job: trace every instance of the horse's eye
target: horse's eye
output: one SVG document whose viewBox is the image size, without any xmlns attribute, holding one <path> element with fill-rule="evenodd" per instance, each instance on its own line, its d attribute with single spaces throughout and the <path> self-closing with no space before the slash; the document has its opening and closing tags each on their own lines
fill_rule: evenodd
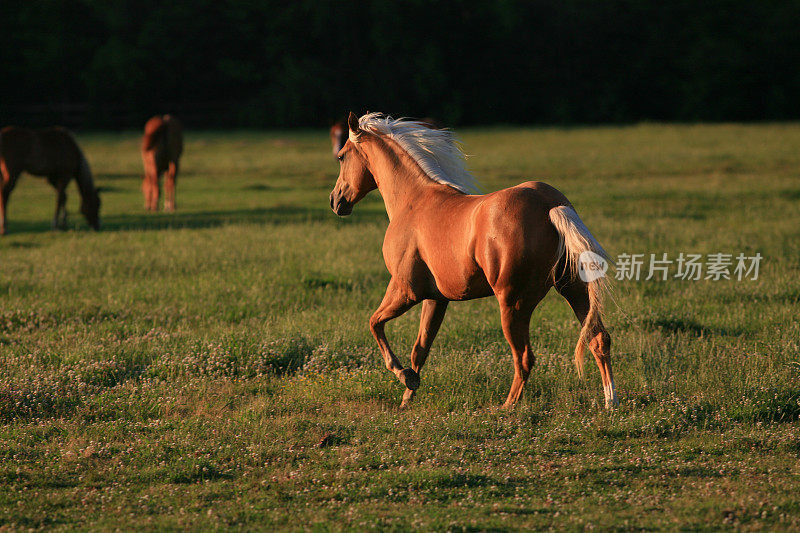
<svg viewBox="0 0 800 533">
<path fill-rule="evenodd" d="M 340 162 L 343 161 L 344 157 L 344 154 L 340 154 L 342 155 L 338 155 L 337 157 Z"/>
</svg>

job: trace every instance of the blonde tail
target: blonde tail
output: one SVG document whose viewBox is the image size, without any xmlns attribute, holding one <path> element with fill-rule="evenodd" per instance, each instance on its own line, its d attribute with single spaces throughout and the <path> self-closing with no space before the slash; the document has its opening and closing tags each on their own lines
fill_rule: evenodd
<svg viewBox="0 0 800 533">
<path fill-rule="evenodd" d="M 549 217 L 559 235 L 560 241 L 557 256 L 558 260 L 566 254 L 566 275 L 573 279 L 580 277 L 586 281 L 589 298 L 589 310 L 581 330 L 575 351 L 575 362 L 579 376 L 583 377 L 584 358 L 586 346 L 591 330 L 600 323 L 603 295 L 608 289 L 609 279 L 604 275 L 597 277 L 592 276 L 588 278 L 582 276 L 581 269 L 582 254 L 589 251 L 610 264 L 611 260 L 605 251 L 588 229 L 572 207 L 563 205 L 550 209 Z"/>
</svg>

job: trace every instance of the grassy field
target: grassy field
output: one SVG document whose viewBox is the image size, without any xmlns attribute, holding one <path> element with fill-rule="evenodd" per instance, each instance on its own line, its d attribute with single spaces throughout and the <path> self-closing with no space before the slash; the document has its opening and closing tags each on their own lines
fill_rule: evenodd
<svg viewBox="0 0 800 533">
<path fill-rule="evenodd" d="M 620 408 L 606 413 L 597 367 L 587 363 L 587 380 L 578 379 L 571 358 L 579 327 L 564 300 L 552 293 L 535 312 L 530 331 L 538 362 L 518 409 L 499 411 L 513 372 L 494 299 L 451 304 L 411 410 L 398 409 L 403 389 L 383 366 L 366 324 L 389 280 L 379 251 L 387 221 L 379 194 L 366 198 L 346 220 L 331 214 L 327 197 L 339 170 L 322 131 L 282 133 L 191 133 L 187 139 L 176 214 L 145 214 L 141 190 L 137 133 L 79 135 L 103 195 L 103 232 L 90 232 L 77 211 L 77 190 L 70 189 L 70 232 L 49 231 L 56 194 L 43 180 L 24 175 L 9 204 L 9 233 L 0 243 L 0 531 L 35 528 L 110 530 L 115 528 L 210 529 L 231 526 L 247 529 L 507 531 L 517 529 L 800 529 L 800 149 L 800 125 L 664 125 L 582 129 L 478 129 L 461 132 L 472 168 L 489 191 L 536 177 L 566 193 L 597 238 L 615 257 L 623 253 L 762 254 L 758 280 L 618 281 L 607 311 Z M 417 309 L 388 325 L 389 338 L 404 361 L 415 337 Z"/>
</svg>

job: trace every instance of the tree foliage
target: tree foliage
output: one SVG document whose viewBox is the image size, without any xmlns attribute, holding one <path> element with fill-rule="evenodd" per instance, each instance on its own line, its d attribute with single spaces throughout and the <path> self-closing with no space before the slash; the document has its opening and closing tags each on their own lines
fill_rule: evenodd
<svg viewBox="0 0 800 533">
<path fill-rule="evenodd" d="M 647 120 L 764 120 L 800 118 L 800 60 L 800 1 L 678 0 L 655 2 L 644 0 L 528 0 L 476 1 L 296 0 L 292 2 L 241 0 L 198 0 L 191 2 L 166 2 L 151 0 L 30 0 L 4 4 L 0 51 L 4 82 L 0 88 L 1 121 L 71 121 L 87 127 L 123 127 L 157 112 L 182 112 L 191 126 L 320 126 L 348 111 L 385 110 L 397 115 L 439 117 L 449 124 L 619 122 Z"/>
</svg>

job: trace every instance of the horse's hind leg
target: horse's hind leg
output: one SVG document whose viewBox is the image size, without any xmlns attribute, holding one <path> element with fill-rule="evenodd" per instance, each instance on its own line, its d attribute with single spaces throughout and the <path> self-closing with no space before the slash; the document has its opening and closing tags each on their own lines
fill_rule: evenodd
<svg viewBox="0 0 800 533">
<path fill-rule="evenodd" d="M 144 151 L 142 155 L 144 169 L 144 173 L 142 185 L 142 189 L 144 197 L 144 206 L 147 211 L 156 211 L 158 206 L 159 184 L 159 170 L 157 166 L 154 151 Z"/>
<path fill-rule="evenodd" d="M 418 336 L 411 352 L 411 369 L 419 375 L 429 353 L 436 335 L 444 317 L 448 304 L 448 300 L 432 300 L 428 299 L 423 302 L 420 320 L 420 326 Z M 415 393 L 415 389 L 407 388 L 404 394 L 401 407 L 406 407 L 413 398 Z"/>
<path fill-rule="evenodd" d="M 176 182 L 178 170 L 178 161 L 170 162 L 166 175 L 165 182 L 165 211 L 174 211 L 176 207 Z"/>
<path fill-rule="evenodd" d="M 11 187 L 9 187 L 4 183 L 0 189 L 0 235 L 5 235 L 7 231 L 6 226 L 6 207 L 8 198 L 11 192 Z"/>
<path fill-rule="evenodd" d="M 13 188 L 13 184 L 11 187 L 8 183 L 3 183 L 0 189 L 0 235 L 5 235 L 7 231 L 6 225 L 7 221 L 6 216 L 6 211 L 7 201 Z"/>
<path fill-rule="evenodd" d="M 0 187 L 0 235 L 6 235 L 6 202 L 7 198 L 6 194 L 5 187 Z"/>
<path fill-rule="evenodd" d="M 0 235 L 5 235 L 7 230 L 6 224 L 7 206 L 8 199 L 17 181 L 19 174 L 10 172 L 6 165 L 5 161 L 0 160 Z"/>
<path fill-rule="evenodd" d="M 510 391 L 503 407 L 508 408 L 513 407 L 521 398 L 525 384 L 535 363 L 535 356 L 530 345 L 530 321 L 533 310 L 546 293 L 547 290 L 514 298 L 499 293 L 497 297 L 500 304 L 501 322 L 504 335 L 512 350 L 514 369 L 514 376 Z"/>
<path fill-rule="evenodd" d="M 588 346 L 594 357 L 600 372 L 604 393 L 606 409 L 615 407 L 618 403 L 615 391 L 613 374 L 610 355 L 611 339 L 599 316 L 597 321 L 591 325 L 588 334 Z M 587 284 L 580 280 L 574 280 L 557 287 L 558 291 L 568 302 L 579 321 L 582 328 L 589 313 L 590 303 Z M 583 350 L 583 340 L 579 339 L 577 350 Z"/>
</svg>

